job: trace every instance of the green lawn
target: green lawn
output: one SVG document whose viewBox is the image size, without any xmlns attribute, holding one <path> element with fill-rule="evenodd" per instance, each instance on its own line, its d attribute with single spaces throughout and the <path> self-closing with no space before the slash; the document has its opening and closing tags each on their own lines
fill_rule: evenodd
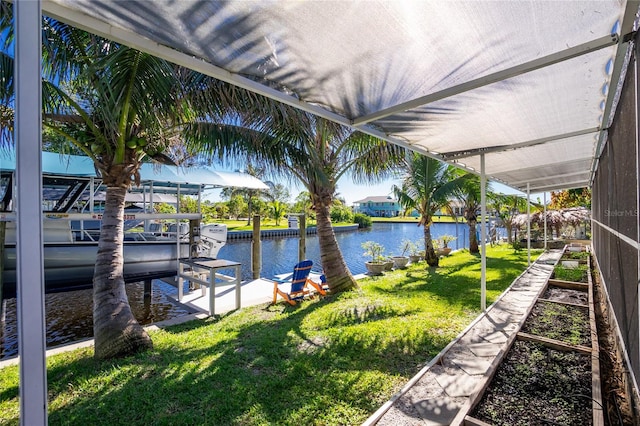
<svg viewBox="0 0 640 426">
<path fill-rule="evenodd" d="M 153 332 L 154 350 L 126 359 L 98 362 L 92 358 L 92 349 L 82 349 L 48 358 L 49 424 L 136 425 L 359 425 L 386 401 L 480 313 L 480 258 L 461 251 L 443 259 L 438 270 L 428 270 L 424 263 L 360 281 L 360 290 L 305 302 L 295 307 L 282 304 L 251 307 L 214 319 L 195 321 Z M 517 252 L 506 245 L 488 249 L 487 301 L 492 302 L 526 267 L 526 251 Z M 18 367 L 6 367 L 0 375 L 0 424 L 18 424 Z"/>
</svg>

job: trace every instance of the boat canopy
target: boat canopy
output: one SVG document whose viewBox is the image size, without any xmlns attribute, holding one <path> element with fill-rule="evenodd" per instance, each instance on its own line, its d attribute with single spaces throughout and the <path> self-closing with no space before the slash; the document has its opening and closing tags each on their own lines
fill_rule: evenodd
<svg viewBox="0 0 640 426">
<path fill-rule="evenodd" d="M 153 184 L 155 192 L 162 192 L 162 188 L 172 188 L 174 193 L 178 186 L 187 193 L 192 190 L 228 187 L 238 187 L 252 189 L 268 189 L 267 185 L 260 180 L 248 174 L 239 172 L 224 172 L 205 167 L 191 168 L 163 165 L 156 163 L 144 163 L 140 169 L 141 181 L 146 185 Z M 43 175 L 82 178 L 99 178 L 92 160 L 88 157 L 47 152 L 42 152 L 42 169 Z M 15 151 L 3 151 L 0 155 L 0 171 L 6 172 L 15 170 Z M 131 188 L 134 193 L 135 188 Z"/>
</svg>

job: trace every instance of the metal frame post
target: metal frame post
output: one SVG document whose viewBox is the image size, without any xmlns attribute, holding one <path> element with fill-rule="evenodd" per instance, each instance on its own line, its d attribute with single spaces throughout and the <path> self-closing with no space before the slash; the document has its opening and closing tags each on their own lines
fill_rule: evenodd
<svg viewBox="0 0 640 426">
<path fill-rule="evenodd" d="M 42 169 L 41 136 L 42 108 L 41 95 L 41 27 L 42 17 L 40 0 L 19 0 L 14 3 L 15 35 L 15 101 L 16 177 L 17 193 L 15 207 L 17 215 L 17 243 L 16 247 L 17 275 L 17 305 L 20 366 L 20 424 L 25 425 L 47 425 L 47 410 L 46 339 L 45 329 L 42 204 Z"/>
<path fill-rule="evenodd" d="M 527 254 L 528 266 L 532 265 L 531 264 L 531 217 L 530 219 L 531 214 L 530 209 L 531 205 L 530 200 L 530 183 L 527 183 Z"/>
<path fill-rule="evenodd" d="M 547 203 L 546 192 L 544 192 L 543 195 L 543 204 L 544 214 L 543 218 L 544 230 L 544 249 L 546 252 L 547 248 Z"/>
<path fill-rule="evenodd" d="M 480 181 L 481 193 L 481 307 L 482 311 L 486 311 L 486 234 L 486 186 L 485 163 L 485 156 L 483 152 L 480 157 L 481 165 Z"/>
</svg>

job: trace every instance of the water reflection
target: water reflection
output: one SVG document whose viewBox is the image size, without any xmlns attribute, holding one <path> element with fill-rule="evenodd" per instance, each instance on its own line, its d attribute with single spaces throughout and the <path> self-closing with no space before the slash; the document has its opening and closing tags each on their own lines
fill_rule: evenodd
<svg viewBox="0 0 640 426">
<path fill-rule="evenodd" d="M 93 337 L 92 306 L 92 289 L 49 294 L 45 295 L 46 329 L 46 339 L 48 348 Z M 142 282 L 127 284 L 126 290 L 133 313 L 139 323 L 144 325 L 193 313 L 187 307 L 176 305 L 166 295 L 177 293 L 175 288 L 158 280 L 154 280 L 151 297 L 144 297 L 144 286 Z M 4 300 L 4 319 L 0 323 L 0 359 L 16 356 L 18 352 L 17 329 L 17 307 L 16 298 Z"/>
</svg>

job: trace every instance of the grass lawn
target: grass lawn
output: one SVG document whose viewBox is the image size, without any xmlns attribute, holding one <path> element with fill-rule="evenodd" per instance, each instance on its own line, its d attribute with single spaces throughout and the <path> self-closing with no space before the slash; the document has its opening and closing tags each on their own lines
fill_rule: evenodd
<svg viewBox="0 0 640 426">
<path fill-rule="evenodd" d="M 154 350 L 126 359 L 98 362 L 92 358 L 92 349 L 82 349 L 50 357 L 48 361 L 49 424 L 136 425 L 359 425 L 386 401 L 480 313 L 480 258 L 463 251 L 444 258 L 438 270 L 428 270 L 423 263 L 360 281 L 360 290 L 305 302 L 293 308 L 283 303 L 250 307 L 213 319 L 195 321 L 153 332 Z M 491 302 L 526 268 L 526 251 L 515 252 L 510 246 L 488 247 L 487 301 Z M 0 424 L 18 424 L 18 367 L 4 368 L 0 375 Z"/>
</svg>

